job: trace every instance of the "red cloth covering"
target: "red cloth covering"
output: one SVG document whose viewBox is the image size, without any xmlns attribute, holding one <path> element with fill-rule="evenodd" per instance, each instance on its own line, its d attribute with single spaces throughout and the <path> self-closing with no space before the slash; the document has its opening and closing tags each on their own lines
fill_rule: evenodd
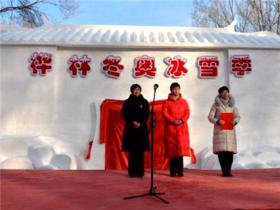
<svg viewBox="0 0 280 210">
<path fill-rule="evenodd" d="M 100 142 L 101 144 L 105 143 L 105 170 L 114 169 L 123 170 L 128 168 L 128 162 L 127 153 L 121 151 L 121 146 L 124 127 L 124 121 L 121 115 L 121 109 L 123 104 L 123 100 L 113 100 L 107 99 L 102 102 L 100 109 Z M 155 101 L 155 107 L 154 107 L 156 122 L 154 133 L 154 165 L 155 169 L 166 169 L 170 166 L 168 160 L 164 155 L 164 143 L 163 139 L 164 127 L 164 121 L 162 115 L 162 106 L 165 100 Z M 145 168 L 150 168 L 150 152 L 145 152 Z M 191 154 L 192 162 L 195 163 L 196 161 L 194 152 L 191 148 Z"/>
</svg>

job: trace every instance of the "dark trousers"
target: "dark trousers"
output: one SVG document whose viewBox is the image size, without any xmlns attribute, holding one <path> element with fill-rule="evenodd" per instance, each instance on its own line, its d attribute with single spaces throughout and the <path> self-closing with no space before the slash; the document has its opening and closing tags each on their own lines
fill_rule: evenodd
<svg viewBox="0 0 280 210">
<path fill-rule="evenodd" d="M 169 159 L 170 167 L 170 176 L 174 176 L 178 175 L 179 176 L 183 176 L 183 157 L 181 156 L 172 158 Z"/>
<path fill-rule="evenodd" d="M 223 175 L 227 175 L 231 174 L 231 168 L 233 161 L 233 153 L 231 152 L 219 152 L 218 154 L 218 158 L 220 163 L 223 174 Z"/>
<path fill-rule="evenodd" d="M 129 151 L 128 164 L 128 173 L 130 177 L 140 177 L 144 176 L 144 152 L 142 151 L 131 151 L 130 153 Z"/>
</svg>

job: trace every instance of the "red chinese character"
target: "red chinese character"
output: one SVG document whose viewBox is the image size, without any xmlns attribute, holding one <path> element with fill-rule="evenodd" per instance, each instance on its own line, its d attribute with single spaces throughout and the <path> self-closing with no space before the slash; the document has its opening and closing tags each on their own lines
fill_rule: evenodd
<svg viewBox="0 0 280 210">
<path fill-rule="evenodd" d="M 155 77 L 156 74 L 155 59 L 154 57 L 150 57 L 146 55 L 145 55 L 135 58 L 134 63 L 134 77 L 139 78 L 137 77 L 146 76 L 151 78 Z"/>
<path fill-rule="evenodd" d="M 173 76 L 171 77 L 178 78 L 185 75 L 188 71 L 188 69 L 183 66 L 187 63 L 187 59 L 183 58 L 180 56 L 177 56 L 173 57 L 173 59 L 170 57 L 168 57 L 164 58 L 164 62 L 168 65 L 168 69 L 167 67 L 165 74 L 167 77 Z"/>
<path fill-rule="evenodd" d="M 117 78 L 120 76 L 120 72 L 123 71 L 124 67 L 124 66 L 120 64 L 121 60 L 121 57 L 117 56 L 114 56 L 110 55 L 102 62 L 103 66 L 102 69 L 105 74 L 110 77 Z"/>
<path fill-rule="evenodd" d="M 219 61 L 217 56 L 200 56 L 199 58 L 198 56 L 198 60 L 199 76 L 201 78 L 213 78 L 217 77 L 218 73 L 218 69 Z"/>
<path fill-rule="evenodd" d="M 45 76 L 47 72 L 51 71 L 52 67 L 51 62 L 52 64 L 52 55 L 48 53 L 40 52 L 41 53 L 36 52 L 34 53 L 33 53 L 29 60 L 29 67 L 32 72 L 33 75 L 37 75 L 38 73 L 43 76 Z"/>
<path fill-rule="evenodd" d="M 242 77 L 246 74 L 244 73 L 248 73 L 252 71 L 251 59 L 249 55 L 235 55 L 232 57 L 231 64 L 231 70 L 233 74 L 235 74 L 236 77 Z"/>
<path fill-rule="evenodd" d="M 89 64 L 91 61 L 91 60 L 87 55 L 83 55 L 80 59 L 78 55 L 74 55 L 69 59 L 68 64 L 69 62 L 69 68 L 68 68 L 71 73 L 72 76 L 75 77 L 76 77 L 78 73 L 79 73 L 81 77 L 86 77 L 88 72 L 89 72 L 91 68 Z"/>
</svg>

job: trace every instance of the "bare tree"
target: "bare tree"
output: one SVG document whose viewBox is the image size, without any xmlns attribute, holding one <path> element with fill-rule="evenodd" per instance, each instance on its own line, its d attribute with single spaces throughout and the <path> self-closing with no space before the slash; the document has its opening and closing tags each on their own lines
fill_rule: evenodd
<svg viewBox="0 0 280 210">
<path fill-rule="evenodd" d="M 63 18 L 67 18 L 75 13 L 75 12 L 78 7 L 76 0 L 1 0 L 0 7 L 1 23 L 9 23 L 31 27 L 39 26 L 43 24 L 43 16 L 48 17 L 51 15 L 51 11 L 58 10 L 62 17 Z"/>
<path fill-rule="evenodd" d="M 236 18 L 238 23 L 235 30 L 244 32 L 257 31 L 272 31 L 280 35 L 280 0 L 194 0 L 194 9 L 192 15 L 193 26 L 214 27 L 224 27 L 228 25 Z"/>
</svg>

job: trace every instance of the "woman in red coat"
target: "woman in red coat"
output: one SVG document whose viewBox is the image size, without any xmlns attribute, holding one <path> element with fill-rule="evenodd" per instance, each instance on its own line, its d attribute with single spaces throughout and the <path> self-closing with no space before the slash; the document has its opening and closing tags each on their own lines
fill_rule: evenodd
<svg viewBox="0 0 280 210">
<path fill-rule="evenodd" d="M 177 83 L 172 83 L 170 87 L 171 92 L 168 97 L 168 99 L 163 106 L 163 115 L 165 122 L 164 136 L 165 142 L 165 153 L 166 157 L 170 159 L 170 176 L 183 176 L 183 156 L 190 155 L 189 134 L 187 122 L 190 115 L 189 107 L 187 101 L 183 99 L 180 93 L 180 85 Z"/>
</svg>

